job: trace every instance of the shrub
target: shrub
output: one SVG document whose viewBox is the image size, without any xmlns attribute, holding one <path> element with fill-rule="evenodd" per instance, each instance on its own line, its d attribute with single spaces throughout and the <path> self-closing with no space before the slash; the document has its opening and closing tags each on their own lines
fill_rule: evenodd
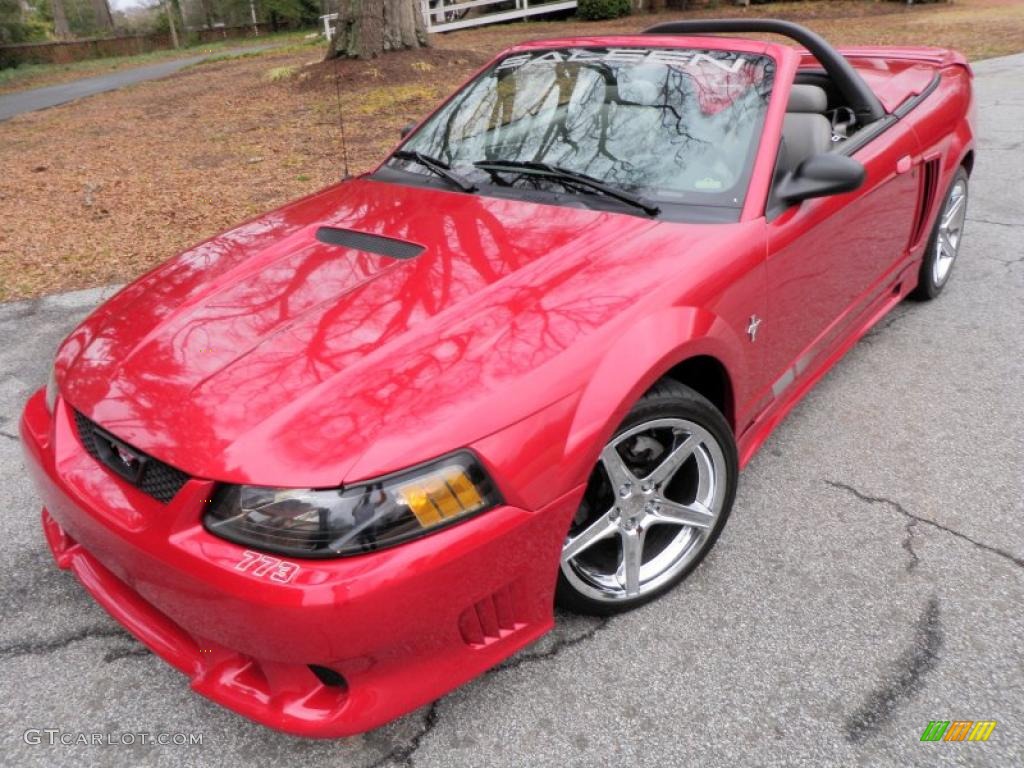
<svg viewBox="0 0 1024 768">
<path fill-rule="evenodd" d="M 290 78 L 298 71 L 299 67 L 295 65 L 291 65 L 289 66 L 282 66 L 269 69 L 265 74 L 265 78 L 271 82 L 279 82 Z"/>
<path fill-rule="evenodd" d="M 632 9 L 631 0 L 578 0 L 577 17 L 587 20 L 596 20 L 611 19 L 629 15 Z"/>
</svg>

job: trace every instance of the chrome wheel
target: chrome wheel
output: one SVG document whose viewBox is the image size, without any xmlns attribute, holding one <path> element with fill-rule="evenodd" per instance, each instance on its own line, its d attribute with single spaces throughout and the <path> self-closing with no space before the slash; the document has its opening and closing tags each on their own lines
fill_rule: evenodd
<svg viewBox="0 0 1024 768">
<path fill-rule="evenodd" d="M 654 592 L 698 558 L 711 541 L 725 502 L 729 473 L 722 448 L 709 431 L 693 421 L 676 418 L 660 418 L 643 422 L 616 436 L 603 450 L 598 465 L 592 474 L 583 501 L 564 544 L 561 559 L 562 573 L 576 591 L 593 599 L 607 602 L 629 600 Z"/>
<path fill-rule="evenodd" d="M 958 178 L 951 189 L 940 217 L 934 248 L 935 248 L 932 279 L 936 286 L 942 286 L 948 277 L 959 250 L 966 213 L 967 197 L 967 182 L 965 178 Z"/>
</svg>

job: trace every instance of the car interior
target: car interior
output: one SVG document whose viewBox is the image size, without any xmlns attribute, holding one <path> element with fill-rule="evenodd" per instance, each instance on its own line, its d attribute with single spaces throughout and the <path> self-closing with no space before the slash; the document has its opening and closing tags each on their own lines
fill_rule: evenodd
<svg viewBox="0 0 1024 768">
<path fill-rule="evenodd" d="M 783 124 L 782 138 L 777 169 L 779 173 L 794 172 L 804 160 L 813 155 L 830 151 L 833 143 L 832 124 L 826 114 L 828 105 L 826 91 L 815 85 L 794 84 L 791 90 Z"/>
<path fill-rule="evenodd" d="M 858 121 L 856 113 L 845 101 L 842 95 L 824 71 L 816 69 L 798 71 L 795 79 L 794 90 L 798 88 L 813 87 L 821 90 L 825 97 L 826 107 L 821 111 L 830 121 L 833 142 L 840 144 L 851 136 L 858 130 L 863 127 L 863 123 Z"/>
<path fill-rule="evenodd" d="M 805 160 L 814 155 L 833 151 L 847 153 L 892 122 L 892 116 L 888 115 L 877 97 L 845 58 L 816 33 L 787 21 L 772 19 L 730 19 L 726 20 L 696 20 L 662 23 L 646 29 L 644 34 L 675 34 L 688 35 L 768 33 L 782 35 L 799 44 L 812 54 L 821 68 L 803 69 L 797 74 L 787 106 L 777 167 L 777 179 L 793 172 Z"/>
</svg>

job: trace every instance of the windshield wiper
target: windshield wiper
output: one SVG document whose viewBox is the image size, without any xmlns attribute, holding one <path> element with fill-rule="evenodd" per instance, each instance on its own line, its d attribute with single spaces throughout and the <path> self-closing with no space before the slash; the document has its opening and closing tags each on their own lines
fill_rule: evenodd
<svg viewBox="0 0 1024 768">
<path fill-rule="evenodd" d="M 442 160 L 417 151 L 407 150 L 396 150 L 391 157 L 416 162 L 465 192 L 470 193 L 477 191 L 478 187 L 474 184 L 451 170 L 449 165 Z"/>
<path fill-rule="evenodd" d="M 631 194 L 585 174 L 540 161 L 496 160 L 475 162 L 474 166 L 488 172 L 500 172 L 505 171 L 540 175 L 584 187 L 640 209 L 652 216 L 661 212 L 660 208 L 642 197 Z"/>
</svg>

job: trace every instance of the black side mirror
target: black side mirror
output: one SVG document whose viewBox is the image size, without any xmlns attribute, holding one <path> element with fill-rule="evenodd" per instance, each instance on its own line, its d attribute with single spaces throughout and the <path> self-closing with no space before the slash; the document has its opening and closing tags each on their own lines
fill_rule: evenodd
<svg viewBox="0 0 1024 768">
<path fill-rule="evenodd" d="M 815 154 L 802 162 L 793 173 L 788 174 L 781 179 L 775 189 L 776 197 L 788 204 L 794 204 L 806 199 L 850 192 L 860 187 L 864 182 L 866 173 L 862 164 L 847 156 L 830 153 Z"/>
<path fill-rule="evenodd" d="M 405 139 L 412 131 L 416 127 L 417 123 L 416 121 L 411 121 L 402 128 L 400 130 L 400 138 Z"/>
</svg>

